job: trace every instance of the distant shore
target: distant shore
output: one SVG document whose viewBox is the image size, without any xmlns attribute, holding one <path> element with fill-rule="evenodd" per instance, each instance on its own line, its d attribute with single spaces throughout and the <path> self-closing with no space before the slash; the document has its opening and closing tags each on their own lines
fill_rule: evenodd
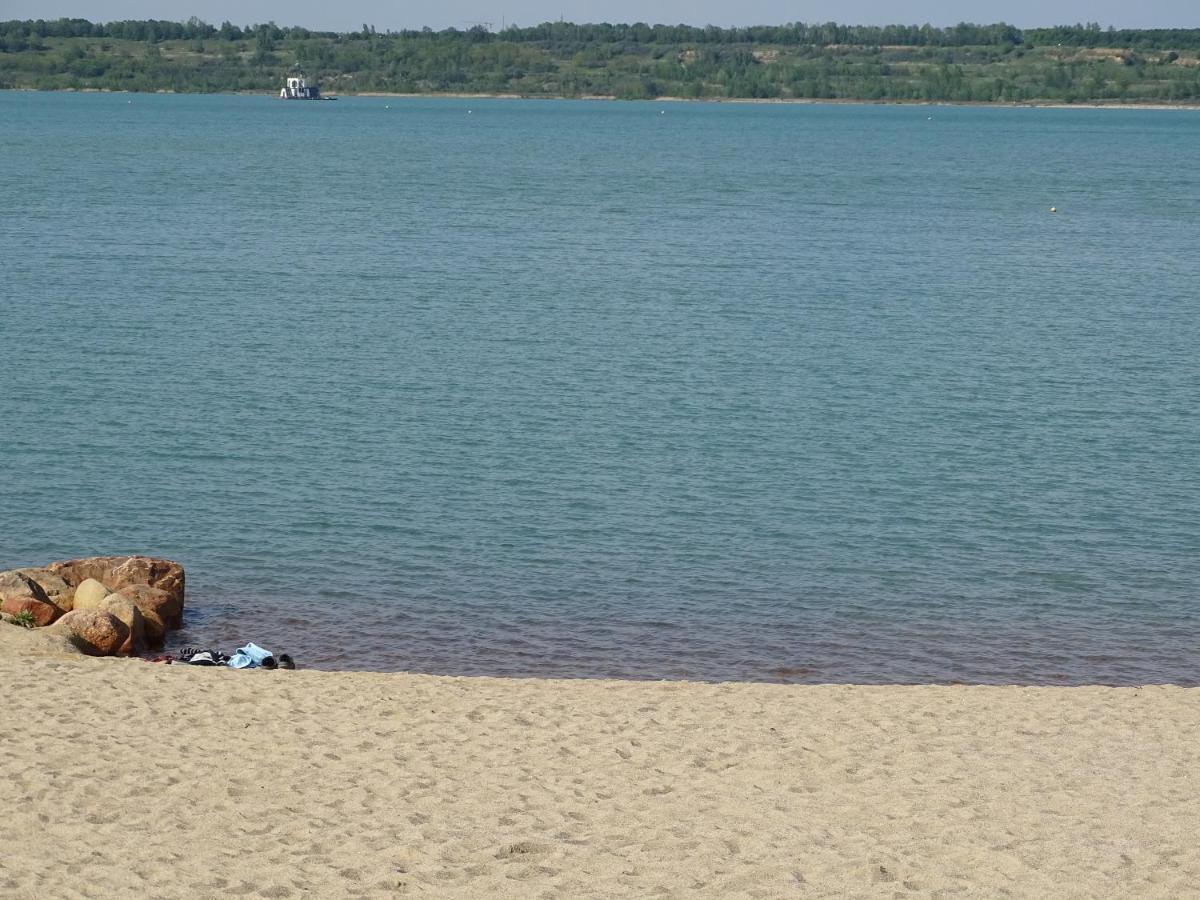
<svg viewBox="0 0 1200 900">
<path fill-rule="evenodd" d="M 435 92 L 409 93 L 368 91 L 352 93 L 327 93 L 328 98 L 427 99 L 540 100 L 558 101 L 567 100 L 623 102 L 630 103 L 658 103 L 780 105 L 826 105 L 931 107 L 954 108 L 1155 110 L 1200 111 L 1200 103 L 1161 104 L 1105 102 L 1084 102 L 1071 104 L 1053 101 L 898 101 L 894 100 L 790 98 L 697 98 L 670 96 L 632 100 L 624 100 L 611 95 L 524 95 L 512 93 Z M 193 95 L 192 92 L 179 92 L 170 90 L 144 91 L 117 91 L 95 88 L 67 89 L 48 91 L 25 87 L 0 89 L 12 93 L 108 93 L 136 95 Z M 276 98 L 274 92 L 258 91 L 223 91 L 202 96 L 258 96 Z"/>
<path fill-rule="evenodd" d="M 1088 102 L 1072 104 L 1050 101 L 1007 102 L 1003 101 L 986 102 L 978 101 L 903 101 L 856 99 L 774 98 L 696 98 L 672 96 L 634 100 L 621 100 L 613 95 L 557 96 L 526 96 L 515 94 L 456 93 L 452 92 L 409 94 L 381 92 L 361 92 L 339 96 L 353 97 L 408 98 L 499 99 L 566 100 L 608 101 L 638 103 L 701 103 L 775 105 L 845 105 L 933 107 L 1081 109 L 1172 110 L 1200 111 L 1200 104 L 1165 104 Z"/>
</svg>

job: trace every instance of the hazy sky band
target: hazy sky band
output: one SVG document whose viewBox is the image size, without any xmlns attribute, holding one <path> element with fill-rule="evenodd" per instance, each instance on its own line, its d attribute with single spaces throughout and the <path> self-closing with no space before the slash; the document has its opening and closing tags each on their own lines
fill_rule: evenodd
<svg viewBox="0 0 1200 900">
<path fill-rule="evenodd" d="M 963 21 L 980 23 L 1007 22 L 1024 28 L 1093 21 L 1118 27 L 1177 28 L 1200 27 L 1200 3 L 1195 0 L 1146 0 L 1137 4 L 1124 0 L 1009 0 L 1002 2 L 939 0 L 917 0 L 901 5 L 883 0 L 815 0 L 811 2 L 784 2 L 780 0 L 740 0 L 736 3 L 696 0 L 647 3 L 630 0 L 443 0 L 438 3 L 385 0 L 97 0 L 0 0 L 0 19 L 24 19 L 76 17 L 97 21 L 128 19 L 161 19 L 183 21 L 194 15 L 215 25 L 225 20 L 241 25 L 267 21 L 316 29 L 346 31 L 370 24 L 380 29 L 468 27 L 476 23 L 532 25 L 561 18 L 573 22 L 636 22 L 724 26 L 834 21 L 845 24 L 929 24 L 943 26 Z"/>
</svg>

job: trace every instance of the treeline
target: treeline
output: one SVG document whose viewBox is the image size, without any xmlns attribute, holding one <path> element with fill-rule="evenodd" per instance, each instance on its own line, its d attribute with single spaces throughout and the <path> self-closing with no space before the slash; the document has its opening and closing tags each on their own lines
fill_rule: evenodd
<svg viewBox="0 0 1200 900">
<path fill-rule="evenodd" d="M 1103 30 L 1097 22 L 1086 25 L 1064 26 L 1025 30 L 1024 41 L 1030 45 L 1049 45 L 1080 48 L 1126 48 L 1136 50 L 1200 50 L 1200 29 L 1117 29 L 1110 27 Z"/>
<path fill-rule="evenodd" d="M 1097 22 L 1023 30 L 1004 23 L 985 25 L 962 23 L 947 27 L 920 25 L 853 26 L 830 23 L 723 28 L 708 26 L 547 22 L 527 29 L 513 25 L 494 33 L 480 25 L 464 31 L 452 28 L 441 31 L 428 29 L 379 32 L 365 24 L 361 31 L 341 33 L 316 31 L 298 27 L 279 28 L 274 22 L 239 27 L 227 21 L 216 27 L 192 16 L 186 23 L 161 20 L 127 20 L 102 23 L 76 18 L 0 22 L 0 39 L 26 43 L 46 38 L 96 38 L 156 42 L 217 38 L 227 41 L 257 40 L 263 35 L 274 41 L 317 37 L 333 40 L 372 40 L 379 37 L 409 40 L 435 40 L 458 37 L 477 42 L 496 41 L 516 43 L 769 44 L 779 45 L 948 47 L 1052 44 L 1071 47 L 1123 47 L 1145 49 L 1200 50 L 1200 29 L 1102 29 Z"/>
<path fill-rule="evenodd" d="M 378 32 L 367 25 L 355 32 L 330 33 L 262 24 L 243 28 L 229 23 L 214 26 L 194 18 L 184 23 L 153 20 L 94 23 L 82 19 L 0 22 L 0 88 L 275 92 L 291 67 L 300 66 L 328 92 L 471 92 L 550 96 L 844 99 L 886 101 L 1060 102 L 1200 102 L 1200 30 L 1116 31 L 1091 24 L 1023 32 L 1009 25 L 901 26 L 788 25 L 725 29 L 713 27 L 548 23 L 529 28 Z"/>
<path fill-rule="evenodd" d="M 13 20 L 0 23 L 0 39 L 7 43 L 10 52 L 39 46 L 39 42 L 47 38 L 107 38 L 127 41 L 156 43 L 160 42 L 216 38 L 225 41 L 256 40 L 261 33 L 271 39 L 320 37 L 335 39 L 341 37 L 335 32 L 315 32 L 300 28 L 281 29 L 272 22 L 242 28 L 227 22 L 215 27 L 193 16 L 186 23 L 161 20 L 126 20 L 101 23 L 79 18 L 62 18 L 55 20 Z"/>
</svg>

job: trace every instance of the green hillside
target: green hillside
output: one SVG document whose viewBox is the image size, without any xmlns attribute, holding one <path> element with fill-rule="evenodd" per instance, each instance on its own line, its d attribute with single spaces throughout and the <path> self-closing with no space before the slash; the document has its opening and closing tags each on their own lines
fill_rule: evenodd
<svg viewBox="0 0 1200 900">
<path fill-rule="evenodd" d="M 416 93 L 458 92 L 554 96 L 825 99 L 878 101 L 1200 103 L 1200 30 L 1105 30 L 1094 24 L 1022 31 L 1010 25 L 904 26 L 781 25 L 728 29 L 712 27 L 547 23 L 529 28 L 381 32 L 369 27 L 350 33 L 326 33 L 266 24 L 247 27 L 154 21 L 94 23 L 79 19 L 0 22 L 0 88 L 206 92 L 277 90 L 289 68 L 299 65 L 329 93 L 391 92 Z"/>
</svg>

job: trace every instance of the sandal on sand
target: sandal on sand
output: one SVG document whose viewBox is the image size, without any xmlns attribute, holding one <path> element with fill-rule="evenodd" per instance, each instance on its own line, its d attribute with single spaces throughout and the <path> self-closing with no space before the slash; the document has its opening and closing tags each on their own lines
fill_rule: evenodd
<svg viewBox="0 0 1200 900">
<path fill-rule="evenodd" d="M 274 657 L 269 655 L 260 661 L 260 666 L 265 669 L 276 669 L 278 665 Z"/>
<path fill-rule="evenodd" d="M 294 660 L 289 654 L 281 654 L 278 660 L 279 668 L 283 669 L 294 670 L 296 667 Z"/>
</svg>

